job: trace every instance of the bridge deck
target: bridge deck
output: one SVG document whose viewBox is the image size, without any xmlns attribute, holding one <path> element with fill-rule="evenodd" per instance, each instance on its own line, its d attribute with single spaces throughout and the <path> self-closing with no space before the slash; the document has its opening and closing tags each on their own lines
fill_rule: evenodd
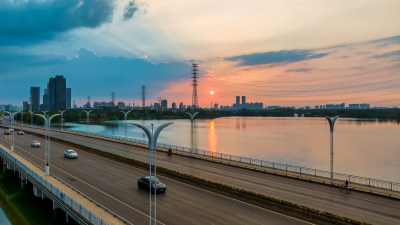
<svg viewBox="0 0 400 225">
<path fill-rule="evenodd" d="M 98 206 L 97 206 L 95 202 L 91 201 L 75 190 L 63 183 L 59 180 L 52 176 L 45 176 L 45 172 L 40 168 L 39 168 L 34 164 L 19 155 L 14 153 L 8 148 L 0 143 L 0 147 L 4 149 L 18 160 L 27 166 L 36 173 L 41 176 L 46 180 L 69 196 L 92 212 L 97 215 L 101 215 L 101 218 L 108 223 L 114 225 L 121 225 L 125 223 L 117 217 L 113 217 L 115 216 L 109 212 Z"/>
</svg>

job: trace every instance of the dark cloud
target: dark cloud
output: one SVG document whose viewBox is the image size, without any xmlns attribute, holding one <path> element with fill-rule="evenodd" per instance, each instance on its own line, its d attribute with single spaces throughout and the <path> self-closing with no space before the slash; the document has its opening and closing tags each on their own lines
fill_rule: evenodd
<svg viewBox="0 0 400 225">
<path fill-rule="evenodd" d="M 290 69 L 286 70 L 287 73 L 298 72 L 308 72 L 313 70 L 315 69 L 309 68 L 299 68 L 297 69 Z"/>
<path fill-rule="evenodd" d="M 373 56 L 373 58 L 386 58 L 394 56 L 400 57 L 400 50 L 396 50 L 398 51 L 393 51 L 385 53 L 378 55 Z"/>
<path fill-rule="evenodd" d="M 314 53 L 314 50 L 283 50 L 281 51 L 275 51 L 260 53 L 255 53 L 246 55 L 242 55 L 224 58 L 229 61 L 239 61 L 239 65 L 254 65 L 269 64 L 272 66 L 291 63 L 301 61 L 317 58 L 324 57 L 330 53 Z"/>
<path fill-rule="evenodd" d="M 386 38 L 370 41 L 370 42 L 375 43 L 383 43 L 387 45 L 388 44 L 400 44 L 400 36 L 394 36 Z"/>
<path fill-rule="evenodd" d="M 115 8 L 114 1 L 110 0 L 29 0 L 27 1 L 2 1 L 0 5 L 0 45 L 24 45 L 38 43 L 42 41 L 49 40 L 61 33 L 78 28 L 95 28 L 103 24 L 112 22 L 113 13 Z M 129 12 L 134 13 L 136 9 L 134 4 L 129 7 Z"/>
<path fill-rule="evenodd" d="M 124 11 L 123 20 L 127 20 L 133 17 L 134 15 L 138 10 L 138 8 L 134 0 L 133 0 L 129 2 L 128 5 L 125 6 Z"/>
<path fill-rule="evenodd" d="M 49 78 L 62 73 L 67 79 L 67 85 L 73 89 L 73 98 L 83 98 L 89 95 L 93 97 L 104 96 L 108 96 L 110 92 L 116 91 L 119 97 L 140 98 L 140 86 L 145 84 L 148 88 L 150 97 L 167 87 L 166 83 L 179 79 L 190 73 L 190 64 L 186 62 L 152 63 L 140 58 L 112 57 L 108 56 L 98 56 L 93 52 L 86 49 L 81 49 L 75 58 L 69 59 L 63 56 L 49 55 L 10 54 L 0 53 L 0 76 L 3 80 L 0 83 L 0 102 L 7 102 L 10 95 L 14 95 L 17 99 L 28 99 L 29 91 L 29 86 L 38 86 L 44 88 Z M 7 60 L 2 62 L 3 58 Z M 19 87 L 18 90 L 14 87 Z"/>
</svg>

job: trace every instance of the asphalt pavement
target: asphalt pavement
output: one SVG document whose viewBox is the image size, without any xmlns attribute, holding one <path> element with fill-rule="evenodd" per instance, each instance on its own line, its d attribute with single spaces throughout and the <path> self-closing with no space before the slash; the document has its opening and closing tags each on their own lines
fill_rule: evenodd
<svg viewBox="0 0 400 225">
<path fill-rule="evenodd" d="M 170 157 L 162 153 L 157 153 L 157 165 L 167 168 L 213 181 L 248 190 L 265 195 L 328 212 L 366 222 L 374 224 L 400 224 L 400 201 L 360 192 L 341 193 L 337 188 L 315 183 L 284 177 L 277 176 L 211 162 L 182 156 L 174 155 Z M 50 135 L 64 140 L 131 158 L 145 162 L 148 162 L 148 150 L 143 148 L 102 140 L 76 135 L 57 132 L 53 131 Z M 24 129 L 43 134 L 43 130 L 28 127 L 24 127 Z"/>
<path fill-rule="evenodd" d="M 63 156 L 63 152 L 72 146 L 51 142 L 50 172 L 73 186 L 88 196 L 134 224 L 147 224 L 149 220 L 148 214 L 149 210 L 149 191 L 139 189 L 137 185 L 137 177 L 149 175 L 146 171 L 123 164 L 77 149 L 79 159 L 68 159 Z M 159 179 L 167 185 L 167 192 L 157 195 L 157 219 L 159 224 L 309 224 L 303 221 L 267 210 L 239 201 L 164 177 L 158 176 Z M 44 139 L 26 134 L 24 135 L 15 135 L 15 152 L 24 156 L 36 163 L 44 166 Z M 0 142 L 6 146 L 10 146 L 12 135 L 4 135 L 2 130 Z M 29 145 L 33 139 L 41 142 L 42 147 L 34 148 Z"/>
</svg>

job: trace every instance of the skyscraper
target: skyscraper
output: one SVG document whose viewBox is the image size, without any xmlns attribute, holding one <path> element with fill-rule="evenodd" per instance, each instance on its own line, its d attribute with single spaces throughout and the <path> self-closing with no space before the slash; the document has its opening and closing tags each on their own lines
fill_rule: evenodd
<svg viewBox="0 0 400 225">
<path fill-rule="evenodd" d="M 48 85 L 49 100 L 48 109 L 50 111 L 56 109 L 65 109 L 66 107 L 66 79 L 62 76 L 57 74 L 55 78 L 50 78 Z"/>
<path fill-rule="evenodd" d="M 240 105 L 240 96 L 236 96 L 236 105 Z"/>
<path fill-rule="evenodd" d="M 162 99 L 164 100 L 161 100 L 161 108 L 162 110 L 166 110 L 168 108 L 168 104 L 166 99 Z"/>
<path fill-rule="evenodd" d="M 43 103 L 40 108 L 41 111 L 47 111 L 49 107 L 49 93 L 47 88 L 45 89 L 44 90 L 43 99 Z"/>
<path fill-rule="evenodd" d="M 32 110 L 35 111 L 39 111 L 40 109 L 40 87 L 31 87 L 30 93 L 31 97 Z"/>
<path fill-rule="evenodd" d="M 246 96 L 242 96 L 242 105 L 244 106 L 246 103 Z"/>
<path fill-rule="evenodd" d="M 71 88 L 66 88 L 66 109 L 71 109 Z"/>
</svg>

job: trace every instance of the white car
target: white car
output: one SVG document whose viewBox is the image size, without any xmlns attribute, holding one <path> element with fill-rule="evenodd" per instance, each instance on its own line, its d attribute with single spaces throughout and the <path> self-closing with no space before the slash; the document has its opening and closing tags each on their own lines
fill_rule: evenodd
<svg viewBox="0 0 400 225">
<path fill-rule="evenodd" d="M 11 128 L 10 127 L 8 131 L 11 133 L 13 133 L 15 131 Z"/>
<path fill-rule="evenodd" d="M 64 155 L 65 157 L 70 159 L 74 159 L 78 158 L 78 155 L 76 151 L 72 150 L 66 150 L 65 152 L 64 150 Z"/>
<path fill-rule="evenodd" d="M 31 142 L 31 146 L 34 147 L 41 147 L 41 145 L 39 141 L 35 140 Z"/>
<path fill-rule="evenodd" d="M 16 133 L 19 135 L 24 135 L 24 131 L 21 131 L 21 130 Z"/>
</svg>

